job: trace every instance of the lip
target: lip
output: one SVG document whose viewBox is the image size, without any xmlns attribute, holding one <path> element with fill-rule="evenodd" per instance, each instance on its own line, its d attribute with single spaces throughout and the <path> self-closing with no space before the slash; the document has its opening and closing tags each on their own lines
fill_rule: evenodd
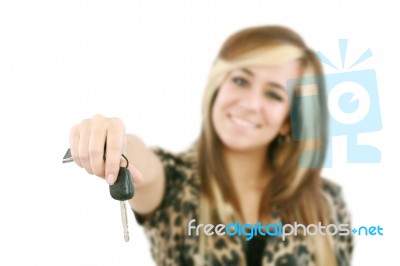
<svg viewBox="0 0 400 266">
<path fill-rule="evenodd" d="M 247 129 L 257 129 L 261 127 L 261 125 L 252 121 L 250 121 L 239 116 L 234 115 L 229 113 L 228 116 L 229 120 L 236 126 Z"/>
</svg>

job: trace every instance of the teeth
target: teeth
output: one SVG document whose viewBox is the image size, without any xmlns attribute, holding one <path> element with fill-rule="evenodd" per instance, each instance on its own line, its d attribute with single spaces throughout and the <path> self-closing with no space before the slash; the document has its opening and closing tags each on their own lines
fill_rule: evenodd
<svg viewBox="0 0 400 266">
<path fill-rule="evenodd" d="M 231 118 L 236 124 L 247 127 L 255 128 L 258 127 L 254 124 L 248 121 L 235 116 L 231 116 Z"/>
</svg>

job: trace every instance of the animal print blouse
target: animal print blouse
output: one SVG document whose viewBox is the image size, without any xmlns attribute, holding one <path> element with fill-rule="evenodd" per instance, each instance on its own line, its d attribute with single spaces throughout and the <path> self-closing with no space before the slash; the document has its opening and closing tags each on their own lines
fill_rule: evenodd
<svg viewBox="0 0 400 266">
<path fill-rule="evenodd" d="M 152 257 L 158 265 L 183 265 L 187 266 L 200 265 L 199 242 L 199 236 L 188 236 L 188 222 L 193 219 L 198 220 L 200 181 L 195 169 L 195 157 L 192 147 L 184 152 L 174 154 L 154 146 L 153 151 L 159 156 L 164 166 L 166 177 L 166 185 L 165 192 L 162 202 L 151 215 L 144 217 L 134 211 L 137 222 L 144 227 L 145 233 L 150 242 Z M 261 254 L 262 265 L 295 266 L 316 265 L 313 250 L 305 241 L 298 237 L 287 237 L 284 241 L 278 236 L 266 236 L 266 243 Z M 213 243 L 213 265 L 246 265 L 246 244 L 245 236 L 230 236 L 226 234 L 215 239 Z M 331 204 L 331 224 L 350 224 L 350 218 L 341 194 L 340 187 L 323 178 L 322 190 Z M 334 240 L 335 255 L 339 266 L 350 265 L 350 261 L 353 247 L 353 238 L 350 233 L 347 237 L 335 235 Z M 279 222 L 279 216 L 276 221 L 271 221 L 276 224 Z"/>
</svg>

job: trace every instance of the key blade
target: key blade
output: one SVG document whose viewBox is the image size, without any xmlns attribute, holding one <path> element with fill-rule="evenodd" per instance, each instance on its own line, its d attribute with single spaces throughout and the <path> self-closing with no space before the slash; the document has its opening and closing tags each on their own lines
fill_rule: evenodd
<svg viewBox="0 0 400 266">
<path fill-rule="evenodd" d="M 127 218 L 127 214 L 125 201 L 120 201 L 121 215 L 123 227 L 124 234 L 124 238 L 127 243 L 129 240 L 128 223 Z"/>
<path fill-rule="evenodd" d="M 70 148 L 69 148 L 63 158 L 63 163 L 68 163 L 73 162 L 73 159 L 71 153 Z"/>
</svg>

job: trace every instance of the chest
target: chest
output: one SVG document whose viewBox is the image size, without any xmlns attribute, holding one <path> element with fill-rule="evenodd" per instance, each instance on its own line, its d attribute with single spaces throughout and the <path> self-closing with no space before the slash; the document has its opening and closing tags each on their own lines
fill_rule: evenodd
<svg viewBox="0 0 400 266">
<path fill-rule="evenodd" d="M 246 193 L 240 193 L 239 196 L 239 202 L 242 212 L 245 224 L 246 223 L 254 224 L 256 223 L 260 220 L 260 216 L 259 218 L 258 213 L 261 204 L 261 200 L 262 192 L 249 191 Z"/>
</svg>

